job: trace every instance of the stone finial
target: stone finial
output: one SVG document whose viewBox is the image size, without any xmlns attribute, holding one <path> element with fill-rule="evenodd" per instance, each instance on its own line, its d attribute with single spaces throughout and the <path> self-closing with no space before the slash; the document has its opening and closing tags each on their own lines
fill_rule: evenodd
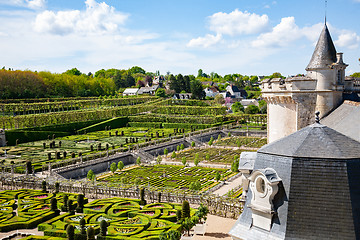
<svg viewBox="0 0 360 240">
<path fill-rule="evenodd" d="M 315 114 L 316 115 L 315 120 L 316 123 L 320 124 L 320 116 L 319 118 L 320 112 L 318 111 L 316 111 Z"/>
</svg>

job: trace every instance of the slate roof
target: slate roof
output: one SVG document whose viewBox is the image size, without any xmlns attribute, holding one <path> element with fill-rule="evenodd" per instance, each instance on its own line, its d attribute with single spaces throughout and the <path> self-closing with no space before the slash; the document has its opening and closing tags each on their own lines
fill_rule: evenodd
<svg viewBox="0 0 360 240">
<path fill-rule="evenodd" d="M 336 50 L 331 37 L 328 29 L 326 23 L 325 23 L 324 27 L 321 33 L 311 59 L 307 67 L 306 66 L 306 71 L 316 69 L 327 68 L 332 65 L 331 64 L 335 63 L 337 59 L 336 54 Z"/>
<path fill-rule="evenodd" d="M 311 158 L 328 158 L 343 159 L 360 158 L 360 142 L 354 140 L 322 124 L 315 123 L 279 140 L 264 146 L 257 151 L 263 153 L 286 156 L 292 157 Z"/>
<path fill-rule="evenodd" d="M 238 169 L 241 170 L 253 170 L 255 161 L 256 159 L 257 153 L 255 152 L 241 152 L 239 163 L 239 165 Z"/>
<path fill-rule="evenodd" d="M 351 138 L 360 142 L 360 102 L 346 101 L 321 121 L 325 125 Z"/>
</svg>

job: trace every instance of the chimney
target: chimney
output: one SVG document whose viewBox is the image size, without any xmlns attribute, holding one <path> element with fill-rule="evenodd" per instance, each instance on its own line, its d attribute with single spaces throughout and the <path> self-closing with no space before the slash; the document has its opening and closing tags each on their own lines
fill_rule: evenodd
<svg viewBox="0 0 360 240">
<path fill-rule="evenodd" d="M 341 65 L 345 65 L 343 61 L 343 53 L 336 53 L 336 55 L 337 59 L 336 64 Z"/>
</svg>

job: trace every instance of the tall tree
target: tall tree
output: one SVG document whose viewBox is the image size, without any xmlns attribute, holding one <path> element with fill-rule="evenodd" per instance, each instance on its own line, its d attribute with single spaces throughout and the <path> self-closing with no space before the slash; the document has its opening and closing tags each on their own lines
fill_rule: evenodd
<svg viewBox="0 0 360 240">
<path fill-rule="evenodd" d="M 203 89 L 202 83 L 198 80 L 195 80 L 191 82 L 191 88 L 192 98 L 199 99 L 204 99 L 206 95 Z"/>
<path fill-rule="evenodd" d="M 170 89 L 174 90 L 176 93 L 180 93 L 181 92 L 180 85 L 179 85 L 175 76 L 171 74 L 169 78 L 170 85 Z"/>
</svg>

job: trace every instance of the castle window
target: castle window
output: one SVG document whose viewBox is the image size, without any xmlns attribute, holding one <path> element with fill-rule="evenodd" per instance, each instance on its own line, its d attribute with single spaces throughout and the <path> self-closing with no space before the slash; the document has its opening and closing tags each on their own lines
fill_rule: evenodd
<svg viewBox="0 0 360 240">
<path fill-rule="evenodd" d="M 342 83 L 341 75 L 341 71 L 339 69 L 337 72 L 338 83 Z"/>
</svg>

